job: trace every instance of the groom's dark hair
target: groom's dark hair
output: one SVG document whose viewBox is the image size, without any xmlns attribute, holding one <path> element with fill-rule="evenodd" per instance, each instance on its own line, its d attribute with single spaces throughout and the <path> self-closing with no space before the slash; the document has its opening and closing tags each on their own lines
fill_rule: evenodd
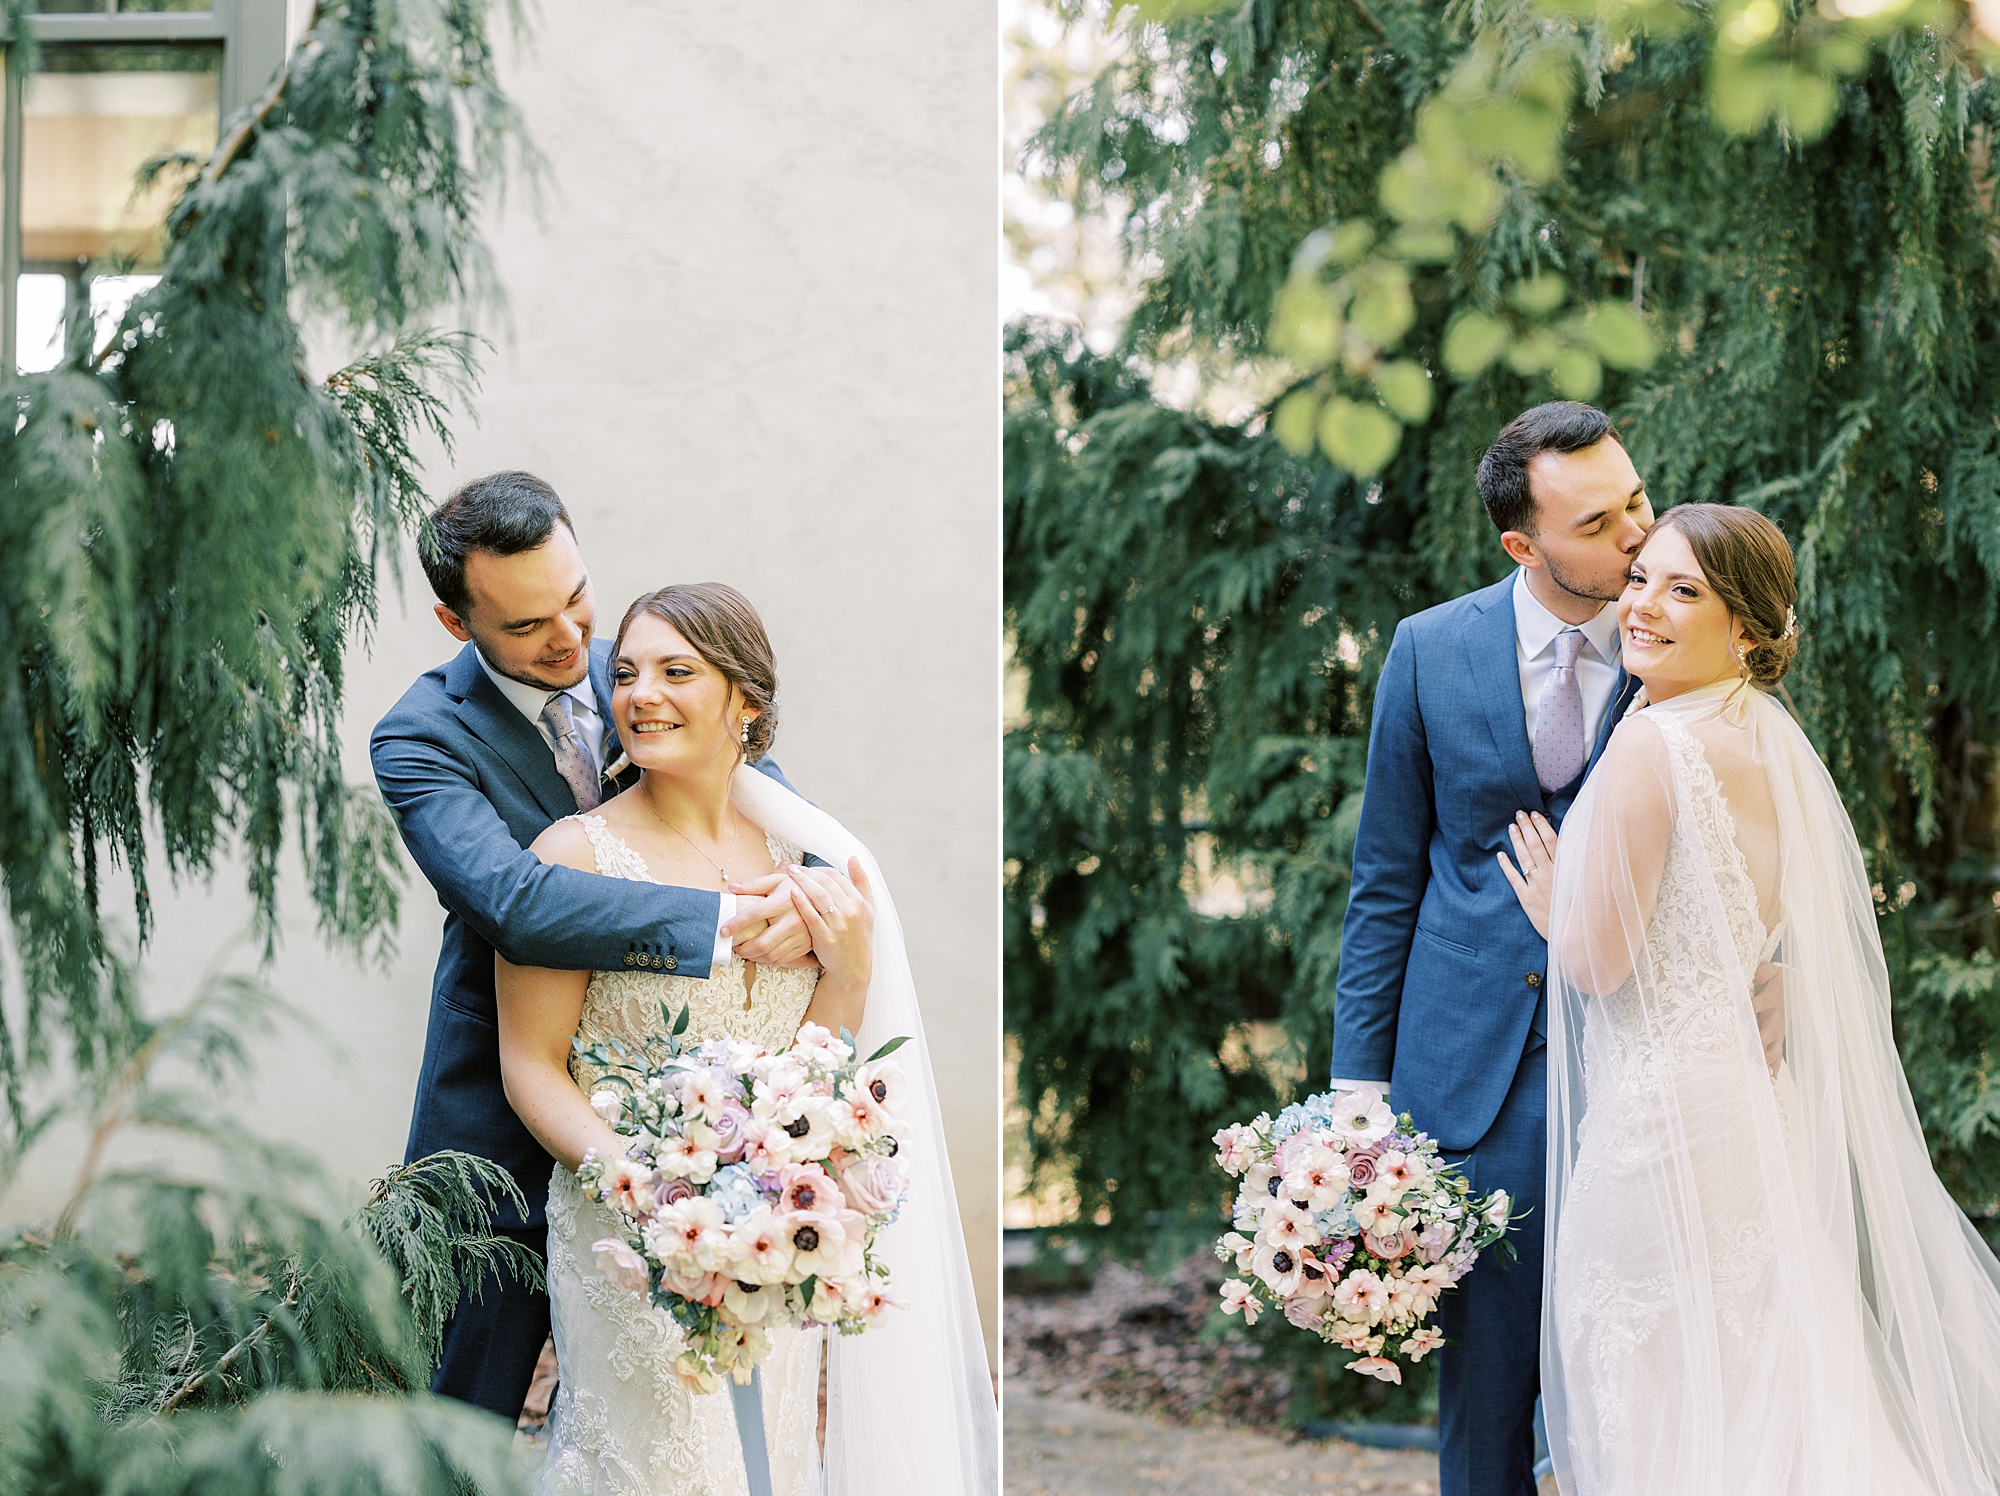
<svg viewBox="0 0 2000 1496">
<path fill-rule="evenodd" d="M 462 617 L 469 613 L 471 600 L 465 577 L 466 557 L 478 550 L 505 557 L 536 549 L 548 541 L 558 521 L 574 535 L 574 527 L 562 501 L 550 485 L 526 471 L 508 470 L 474 480 L 460 487 L 432 513 L 419 540 L 420 561 L 439 603 Z"/>
<path fill-rule="evenodd" d="M 1479 463 L 1476 480 L 1484 508 L 1499 532 L 1536 533 L 1536 506 L 1529 483 L 1528 468 L 1533 458 L 1544 452 L 1572 453 L 1594 445 L 1607 436 L 1620 440 L 1607 414 L 1595 408 L 1575 401 L 1556 401 L 1538 405 L 1518 415 L 1502 429 Z"/>
</svg>

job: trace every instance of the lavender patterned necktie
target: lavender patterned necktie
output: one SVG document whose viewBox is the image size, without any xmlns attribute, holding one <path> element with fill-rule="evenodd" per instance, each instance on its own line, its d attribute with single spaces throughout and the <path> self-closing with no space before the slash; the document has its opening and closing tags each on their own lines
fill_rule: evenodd
<svg viewBox="0 0 2000 1496">
<path fill-rule="evenodd" d="M 578 812 L 594 810 L 600 802 L 598 770 L 594 755 L 583 742 L 576 728 L 570 700 L 567 692 L 558 692 L 547 700 L 540 719 L 554 740 L 555 764 L 559 772 L 574 794 Z"/>
<path fill-rule="evenodd" d="M 1545 791 L 1556 793 L 1574 782 L 1584 769 L 1587 757 L 1583 700 L 1575 664 L 1584 636 L 1576 628 L 1567 628 L 1556 636 L 1554 665 L 1538 701 L 1533 756 L 1539 782 Z"/>
</svg>

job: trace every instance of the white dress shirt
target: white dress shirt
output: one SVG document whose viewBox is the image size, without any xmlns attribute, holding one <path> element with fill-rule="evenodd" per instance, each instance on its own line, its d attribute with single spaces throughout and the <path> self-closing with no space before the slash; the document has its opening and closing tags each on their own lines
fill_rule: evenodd
<svg viewBox="0 0 2000 1496">
<path fill-rule="evenodd" d="M 549 728 L 541 716 L 551 698 L 560 694 L 570 697 L 572 718 L 580 739 L 589 746 L 597 768 L 601 771 L 605 764 L 604 749 L 609 727 L 600 715 L 592 682 L 588 674 L 574 686 L 558 691 L 512 679 L 497 672 L 475 647 L 475 654 L 488 677 L 505 698 L 528 719 L 553 754 L 556 744 Z M 717 931 L 711 961 L 717 967 L 727 965 L 734 955 L 731 943 L 721 935 L 721 929 L 736 913 L 736 896 L 724 888 L 720 893 Z"/>
<path fill-rule="evenodd" d="M 1517 571 L 1512 590 L 1518 663 L 1528 741 L 1533 744 L 1539 702 L 1554 664 L 1554 640 L 1568 625 L 1549 611 L 1529 590 L 1525 568 Z M 1615 694 L 1619 672 L 1619 636 L 1615 603 L 1605 602 L 1595 617 L 1578 627 L 1585 642 L 1576 657 L 1575 668 L 1584 706 L 1586 743 L 1594 745 L 1605 714 Z"/>
<path fill-rule="evenodd" d="M 1569 625 L 1550 612 L 1530 591 L 1524 568 L 1517 570 L 1512 589 L 1518 667 L 1528 742 L 1533 744 L 1538 703 L 1554 664 L 1554 639 Z M 1584 706 L 1586 742 L 1594 746 L 1605 714 L 1615 694 L 1619 673 L 1619 636 L 1615 604 L 1607 601 L 1590 621 L 1577 626 L 1585 642 L 1576 655 L 1575 668 Z M 1389 1087 L 1387 1080 L 1335 1078 L 1329 1082 L 1334 1090 L 1373 1089 L 1386 1095 Z"/>
<path fill-rule="evenodd" d="M 580 738 L 589 748 L 598 768 L 603 769 L 605 725 L 600 716 L 592 682 L 588 675 L 573 686 L 558 691 L 512 679 L 498 672 L 475 647 L 475 653 L 483 670 L 502 695 L 526 717 L 553 753 L 556 746 L 553 735 L 541 716 L 550 699 L 559 694 L 570 697 L 572 716 Z"/>
</svg>

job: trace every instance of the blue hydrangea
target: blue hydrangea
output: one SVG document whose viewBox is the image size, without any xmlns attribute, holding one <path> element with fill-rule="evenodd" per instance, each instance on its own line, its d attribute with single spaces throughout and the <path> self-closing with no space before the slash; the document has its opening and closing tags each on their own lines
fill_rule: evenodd
<svg viewBox="0 0 2000 1496">
<path fill-rule="evenodd" d="M 706 1197 L 721 1209 L 726 1220 L 732 1223 L 742 1220 L 764 1202 L 764 1195 L 748 1168 L 738 1163 L 718 1169 L 705 1190 Z"/>
<path fill-rule="evenodd" d="M 1334 1110 L 1334 1093 L 1328 1092 L 1313 1096 L 1284 1108 L 1273 1124 L 1273 1137 L 1280 1140 L 1308 1127 L 1326 1128 L 1332 1125 Z"/>
<path fill-rule="evenodd" d="M 1352 1236 L 1358 1227 L 1344 1201 L 1330 1209 L 1315 1213 L 1314 1223 L 1323 1239 L 1330 1240 Z"/>
</svg>

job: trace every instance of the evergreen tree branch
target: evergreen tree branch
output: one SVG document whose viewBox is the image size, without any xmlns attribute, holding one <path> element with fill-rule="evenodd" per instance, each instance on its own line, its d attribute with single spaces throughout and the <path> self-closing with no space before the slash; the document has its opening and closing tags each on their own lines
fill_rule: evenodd
<svg viewBox="0 0 2000 1496">
<path fill-rule="evenodd" d="M 191 1399 L 212 1380 L 221 1381 L 240 1360 L 255 1349 L 268 1336 L 278 1316 L 271 1312 L 259 1318 L 252 1330 L 227 1349 L 214 1363 L 186 1380 L 161 1403 L 155 1416 L 162 1417 L 173 1412 Z M 291 1310 L 299 1305 L 303 1288 L 303 1278 L 295 1270 L 291 1273 L 288 1291 L 279 1306 L 280 1310 Z"/>
</svg>

